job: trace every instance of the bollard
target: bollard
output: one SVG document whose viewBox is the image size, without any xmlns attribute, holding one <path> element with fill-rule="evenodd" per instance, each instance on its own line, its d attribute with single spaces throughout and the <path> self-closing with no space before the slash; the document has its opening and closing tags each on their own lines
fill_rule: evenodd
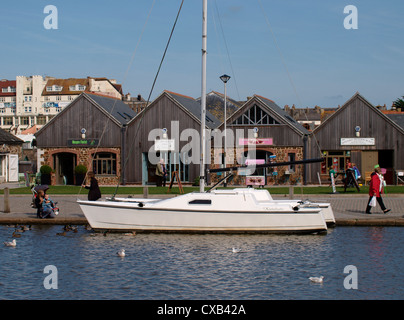
<svg viewBox="0 0 404 320">
<path fill-rule="evenodd" d="M 289 199 L 293 199 L 294 191 L 294 187 L 290 185 L 289 188 Z"/>
<path fill-rule="evenodd" d="M 3 212 L 6 213 L 10 213 L 10 209 L 9 194 L 9 189 L 10 188 L 6 187 L 4 189 L 4 208 Z"/>
<path fill-rule="evenodd" d="M 143 196 L 144 198 L 148 198 L 149 191 L 147 186 L 146 186 L 144 187 L 143 188 Z"/>
</svg>

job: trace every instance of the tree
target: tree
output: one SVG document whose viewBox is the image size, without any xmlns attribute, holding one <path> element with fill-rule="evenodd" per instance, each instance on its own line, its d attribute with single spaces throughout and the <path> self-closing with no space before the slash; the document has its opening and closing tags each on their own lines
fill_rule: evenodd
<svg viewBox="0 0 404 320">
<path fill-rule="evenodd" d="M 404 111 L 404 96 L 401 98 L 399 98 L 393 102 L 393 106 L 397 108 L 401 108 L 402 111 Z"/>
</svg>

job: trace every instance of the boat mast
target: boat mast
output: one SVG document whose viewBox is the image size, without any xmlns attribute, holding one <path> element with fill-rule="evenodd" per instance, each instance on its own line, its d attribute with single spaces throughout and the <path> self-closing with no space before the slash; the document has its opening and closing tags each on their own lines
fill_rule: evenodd
<svg viewBox="0 0 404 320">
<path fill-rule="evenodd" d="M 205 124 L 206 114 L 206 66 L 207 44 L 207 0 L 203 0 L 202 27 L 202 65 L 201 104 L 201 136 L 200 171 L 200 192 L 204 192 L 205 184 L 205 166 L 206 132 Z"/>
</svg>

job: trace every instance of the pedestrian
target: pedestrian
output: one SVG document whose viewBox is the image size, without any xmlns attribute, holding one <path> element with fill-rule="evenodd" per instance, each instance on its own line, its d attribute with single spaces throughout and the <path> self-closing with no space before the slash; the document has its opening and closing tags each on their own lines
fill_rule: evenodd
<svg viewBox="0 0 404 320">
<path fill-rule="evenodd" d="M 369 200 L 367 205 L 366 212 L 367 214 L 371 214 L 371 208 L 376 206 L 375 200 L 378 202 L 381 208 L 385 214 L 391 211 L 391 209 L 387 209 L 384 204 L 381 195 L 383 193 L 384 181 L 383 175 L 381 174 L 381 170 L 379 165 L 375 165 L 374 171 L 371 175 L 370 185 L 369 188 Z"/>
<path fill-rule="evenodd" d="M 165 172 L 164 159 L 161 158 L 159 162 L 156 167 L 156 171 L 155 173 L 157 178 L 156 185 L 158 187 L 162 186 L 164 180 L 164 187 L 165 185 L 165 177 L 166 173 Z"/>
<path fill-rule="evenodd" d="M 90 186 L 87 186 L 83 184 L 82 187 L 89 189 L 88 198 L 89 201 L 95 201 L 101 198 L 101 194 L 100 187 L 99 189 L 97 178 L 96 180 L 94 172 L 90 171 L 89 173 L 88 171 L 88 177 L 90 180 Z"/>
</svg>

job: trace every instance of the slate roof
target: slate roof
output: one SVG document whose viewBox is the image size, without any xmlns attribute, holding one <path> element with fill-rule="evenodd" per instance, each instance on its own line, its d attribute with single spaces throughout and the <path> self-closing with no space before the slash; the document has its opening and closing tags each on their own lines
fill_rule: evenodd
<svg viewBox="0 0 404 320">
<path fill-rule="evenodd" d="M 266 106 L 274 111 L 281 118 L 289 125 L 297 130 L 303 134 L 309 135 L 310 133 L 303 125 L 298 122 L 286 112 L 281 108 L 273 101 L 264 97 L 255 94 L 254 97 L 255 97 L 263 102 Z"/>
<path fill-rule="evenodd" d="M 22 144 L 25 142 L 12 134 L 0 128 L 0 144 Z"/>
<path fill-rule="evenodd" d="M 123 125 L 127 124 L 136 116 L 136 112 L 132 110 L 129 106 L 122 101 L 117 99 L 112 98 L 96 94 L 83 93 L 87 96 L 92 100 L 100 107 L 105 110 L 106 113 L 111 114 L 117 121 Z"/>
<path fill-rule="evenodd" d="M 201 106 L 200 102 L 195 99 L 191 97 L 176 93 L 165 90 L 164 92 L 168 94 L 179 103 L 192 114 L 200 121 L 201 117 Z M 206 118 L 205 123 L 208 128 L 213 129 L 217 128 L 221 123 L 221 121 L 219 120 L 212 114 L 207 110 L 206 111 Z"/>
<path fill-rule="evenodd" d="M 404 113 L 385 113 L 386 116 L 392 120 L 398 125 L 402 128 L 404 129 Z"/>
</svg>

